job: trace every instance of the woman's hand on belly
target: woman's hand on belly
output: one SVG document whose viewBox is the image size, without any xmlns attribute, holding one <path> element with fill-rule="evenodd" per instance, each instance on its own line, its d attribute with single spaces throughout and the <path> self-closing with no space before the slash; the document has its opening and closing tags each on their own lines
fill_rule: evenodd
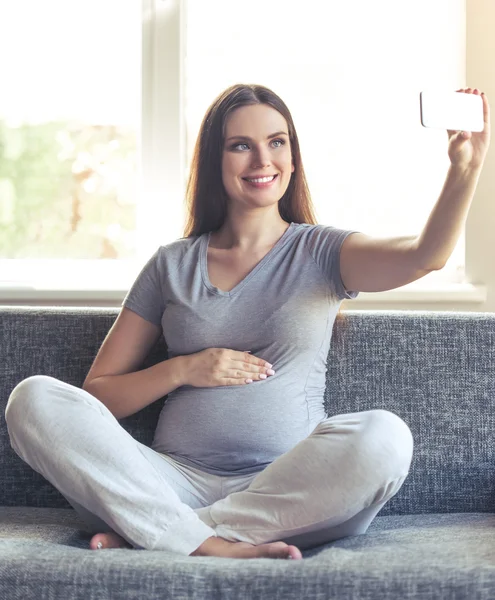
<svg viewBox="0 0 495 600">
<path fill-rule="evenodd" d="M 210 387 L 242 385 L 265 379 L 274 374 L 271 364 L 249 353 L 223 348 L 208 348 L 202 351 L 189 355 L 183 356 L 182 374 L 181 378 L 182 384 L 197 387 Z"/>
</svg>

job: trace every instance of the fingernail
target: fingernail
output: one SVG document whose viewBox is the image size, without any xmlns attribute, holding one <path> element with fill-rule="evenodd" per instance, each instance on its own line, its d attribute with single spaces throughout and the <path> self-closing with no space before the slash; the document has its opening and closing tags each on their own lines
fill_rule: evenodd
<svg viewBox="0 0 495 600">
<path fill-rule="evenodd" d="M 102 541 L 101 543 L 100 541 L 97 545 L 97 549 L 102 549 L 103 547 Z"/>
<path fill-rule="evenodd" d="M 268 369 L 267 372 L 268 375 L 274 375 L 275 373 L 276 372 L 272 369 Z"/>
<path fill-rule="evenodd" d="M 267 362 L 265 362 L 265 367 L 267 368 L 271 368 L 273 365 Z"/>
</svg>

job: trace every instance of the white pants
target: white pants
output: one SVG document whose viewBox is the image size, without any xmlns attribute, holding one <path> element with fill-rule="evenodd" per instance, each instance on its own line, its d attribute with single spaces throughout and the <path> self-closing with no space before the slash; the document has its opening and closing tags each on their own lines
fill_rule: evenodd
<svg viewBox="0 0 495 600">
<path fill-rule="evenodd" d="M 5 413 L 12 448 L 22 459 L 54 485 L 69 502 L 94 533 L 114 530 L 135 548 L 170 551 L 188 556 L 212 535 L 232 541 L 245 541 L 256 545 L 272 541 L 284 541 L 305 549 L 343 537 L 365 533 L 372 520 L 388 500 L 397 493 L 408 473 L 412 457 L 413 441 L 409 428 L 399 417 L 389 411 L 375 410 L 334 416 L 321 422 L 311 434 L 260 472 L 255 474 L 221 477 L 184 465 L 140 443 L 127 433 L 108 409 L 88 392 L 52 377 L 36 375 L 19 382 L 10 396 Z"/>
</svg>

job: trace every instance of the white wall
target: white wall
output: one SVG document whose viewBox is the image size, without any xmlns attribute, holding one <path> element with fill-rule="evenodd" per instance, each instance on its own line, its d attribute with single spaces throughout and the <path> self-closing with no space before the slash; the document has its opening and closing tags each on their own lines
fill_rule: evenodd
<svg viewBox="0 0 495 600">
<path fill-rule="evenodd" d="M 466 266 L 468 277 L 474 281 L 480 279 L 480 265 L 489 265 L 484 271 L 490 278 L 484 282 L 488 288 L 487 302 L 479 310 L 495 313 L 495 237 L 494 233 L 495 223 L 495 142 L 493 132 L 491 144 L 479 183 L 477 193 L 469 214 L 467 224 L 467 231 L 474 240 L 467 249 Z M 486 93 L 491 103 L 491 112 L 492 132 L 495 112 L 495 71 L 494 67 L 495 47 L 495 2 L 491 0 L 467 0 L 467 85 L 480 88 Z"/>
</svg>

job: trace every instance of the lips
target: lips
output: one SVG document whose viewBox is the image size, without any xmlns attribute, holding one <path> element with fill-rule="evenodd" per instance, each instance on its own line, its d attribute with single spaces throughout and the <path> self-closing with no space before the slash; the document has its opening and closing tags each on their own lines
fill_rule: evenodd
<svg viewBox="0 0 495 600">
<path fill-rule="evenodd" d="M 243 177 L 242 179 L 249 182 L 250 183 L 270 183 L 275 180 L 278 176 L 278 174 L 274 174 L 272 175 L 255 176 L 251 177 Z"/>
</svg>

